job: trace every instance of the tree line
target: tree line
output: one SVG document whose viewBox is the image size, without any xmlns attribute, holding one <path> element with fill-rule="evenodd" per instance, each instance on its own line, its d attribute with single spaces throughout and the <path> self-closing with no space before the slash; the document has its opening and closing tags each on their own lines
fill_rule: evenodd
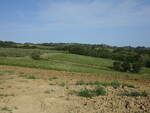
<svg viewBox="0 0 150 113">
<path fill-rule="evenodd" d="M 130 46 L 124 47 L 119 47 L 104 45 L 99 45 L 81 44 L 59 44 L 55 45 L 52 46 L 55 46 L 55 49 L 60 50 L 66 51 L 70 53 L 75 54 L 89 56 L 102 58 L 106 58 L 114 60 L 113 69 L 118 71 L 129 72 L 136 73 L 140 72 L 141 68 L 145 66 L 146 67 L 150 68 L 150 48 L 142 47 L 128 47 Z"/>
</svg>

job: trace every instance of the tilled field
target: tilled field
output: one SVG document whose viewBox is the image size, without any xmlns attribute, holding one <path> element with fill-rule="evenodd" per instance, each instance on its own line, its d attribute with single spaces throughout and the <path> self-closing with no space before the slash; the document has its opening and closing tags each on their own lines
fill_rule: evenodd
<svg viewBox="0 0 150 113">
<path fill-rule="evenodd" d="M 150 113 L 150 95 L 146 95 L 136 96 L 137 95 L 128 96 L 120 95 L 126 92 L 130 93 L 134 92 L 138 92 L 140 93 L 145 91 L 150 94 L 150 80 L 134 80 L 126 78 L 119 78 L 107 76 L 90 75 L 81 73 L 72 73 L 52 71 L 36 69 L 25 68 L 6 66 L 0 66 L 0 113 Z M 104 83 L 108 83 L 112 81 L 116 81 L 116 80 L 122 83 L 130 84 L 136 87 L 126 86 L 122 87 L 122 85 L 115 87 L 112 85 L 102 85 L 100 86 L 106 90 L 106 94 L 104 95 L 95 96 L 90 98 L 82 97 L 74 93 L 80 91 L 83 89 L 93 89 L 98 86 L 90 83 L 97 81 Z"/>
</svg>

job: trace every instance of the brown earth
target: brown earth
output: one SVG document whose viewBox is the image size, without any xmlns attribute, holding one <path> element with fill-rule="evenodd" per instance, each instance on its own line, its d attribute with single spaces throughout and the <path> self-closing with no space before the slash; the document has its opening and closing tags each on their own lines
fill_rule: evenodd
<svg viewBox="0 0 150 113">
<path fill-rule="evenodd" d="M 118 96 L 119 93 L 127 91 L 132 93 L 133 91 L 140 92 L 146 90 L 146 92 L 150 93 L 150 80 L 140 79 L 142 80 L 136 80 L 125 77 L 112 76 L 106 75 L 94 75 L 82 73 L 73 73 L 69 72 L 55 71 L 36 69 L 18 67 L 6 66 L 0 66 L 0 113 L 150 113 L 150 96 L 144 97 L 136 97 Z M 71 96 L 70 91 L 75 90 L 77 91 L 83 88 L 92 88 L 95 86 L 89 86 L 83 85 L 81 86 L 75 85 L 76 82 L 81 80 L 86 82 L 97 81 L 109 82 L 112 81 L 117 80 L 121 82 L 128 83 L 137 86 L 137 88 L 133 88 L 121 87 L 117 88 L 109 87 L 105 87 L 107 94 L 106 96 L 101 96 L 90 98 L 79 97 L 79 96 L 72 94 Z M 34 75 L 38 79 L 28 79 L 22 75 L 24 74 L 30 74 Z"/>
</svg>

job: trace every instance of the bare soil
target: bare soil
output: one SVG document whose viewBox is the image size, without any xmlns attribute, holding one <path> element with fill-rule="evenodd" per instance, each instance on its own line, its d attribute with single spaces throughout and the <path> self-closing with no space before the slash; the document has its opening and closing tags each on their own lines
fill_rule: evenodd
<svg viewBox="0 0 150 113">
<path fill-rule="evenodd" d="M 139 80 L 136 80 L 123 77 L 118 77 L 106 75 L 94 75 L 82 73 L 75 73 L 59 71 L 53 71 L 37 69 L 26 68 L 9 66 L 0 66 L 1 73 L 0 74 L 0 113 L 150 113 L 150 95 L 146 97 L 134 97 L 120 96 L 117 94 L 124 92 L 141 92 L 145 90 L 146 92 L 150 93 L 150 80 L 143 79 Z M 97 81 L 108 82 L 116 80 L 120 82 L 131 84 L 136 86 L 138 88 L 133 88 L 121 87 L 117 88 L 109 87 L 105 87 L 107 94 L 104 96 L 99 96 L 91 98 L 80 97 L 74 94 L 70 94 L 70 91 L 74 90 L 77 91 L 84 88 L 94 88 L 94 86 L 86 85 L 78 86 L 80 85 L 75 85 L 76 82 L 81 80 L 87 82 L 92 82 Z M 37 79 L 29 79 L 23 76 L 23 74 L 30 74 L 34 75 Z"/>
</svg>

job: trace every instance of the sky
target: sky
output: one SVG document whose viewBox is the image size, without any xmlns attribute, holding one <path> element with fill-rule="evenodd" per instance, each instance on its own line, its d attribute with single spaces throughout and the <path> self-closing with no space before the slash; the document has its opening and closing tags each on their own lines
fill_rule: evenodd
<svg viewBox="0 0 150 113">
<path fill-rule="evenodd" d="M 143 46 L 150 47 L 150 0 L 0 0 L 0 40 L 8 41 L 23 42 L 45 43 L 50 42 L 68 42 L 77 43 L 100 44 L 104 44 L 116 46 Z"/>
</svg>

